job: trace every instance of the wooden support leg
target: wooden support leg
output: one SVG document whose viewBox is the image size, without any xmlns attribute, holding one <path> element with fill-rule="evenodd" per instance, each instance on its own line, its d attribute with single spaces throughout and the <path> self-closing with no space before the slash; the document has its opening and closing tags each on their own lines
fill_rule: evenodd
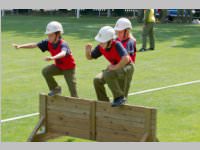
<svg viewBox="0 0 200 150">
<path fill-rule="evenodd" d="M 154 142 L 160 142 L 158 138 L 156 136 L 156 141 Z"/>
<path fill-rule="evenodd" d="M 32 142 L 46 142 L 47 140 L 56 138 L 61 136 L 65 136 L 62 134 L 56 133 L 52 133 L 49 132 L 45 133 L 40 133 L 36 134 Z"/>
<path fill-rule="evenodd" d="M 146 142 L 149 135 L 149 133 L 147 131 L 142 137 L 140 141 L 141 142 Z"/>
<path fill-rule="evenodd" d="M 31 142 L 35 140 L 34 139 L 38 131 L 44 123 L 45 117 L 41 117 L 38 123 L 35 127 L 28 139 L 27 142 Z"/>
</svg>

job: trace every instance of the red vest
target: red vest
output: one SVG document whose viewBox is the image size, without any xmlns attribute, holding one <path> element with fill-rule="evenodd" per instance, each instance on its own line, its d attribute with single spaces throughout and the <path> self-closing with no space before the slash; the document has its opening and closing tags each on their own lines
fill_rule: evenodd
<svg viewBox="0 0 200 150">
<path fill-rule="evenodd" d="M 129 54 L 133 62 L 135 63 L 136 57 L 136 50 L 137 52 L 136 45 L 136 40 L 134 39 L 133 38 L 134 42 L 134 54 L 133 55 Z M 127 44 L 130 39 L 130 38 L 124 41 L 121 41 L 117 38 L 116 40 L 121 42 L 125 49 L 127 48 Z"/>
<path fill-rule="evenodd" d="M 55 60 L 55 64 L 59 69 L 63 70 L 67 70 L 74 69 L 76 65 L 75 62 L 75 61 L 71 53 L 63 57 Z M 52 54 L 50 55 L 54 56 L 61 52 L 61 45 L 64 41 L 65 40 L 60 40 L 57 47 L 55 49 L 52 43 L 48 42 L 48 51 Z"/>
<path fill-rule="evenodd" d="M 111 48 L 108 50 L 105 49 L 100 46 L 99 45 L 99 49 L 102 54 L 103 56 L 104 54 L 104 56 L 112 65 L 116 65 L 117 64 L 121 61 L 121 57 L 118 52 L 116 48 L 116 41 L 113 41 L 111 45 Z M 131 58 L 130 57 L 130 61 L 129 64 L 131 62 Z"/>
</svg>

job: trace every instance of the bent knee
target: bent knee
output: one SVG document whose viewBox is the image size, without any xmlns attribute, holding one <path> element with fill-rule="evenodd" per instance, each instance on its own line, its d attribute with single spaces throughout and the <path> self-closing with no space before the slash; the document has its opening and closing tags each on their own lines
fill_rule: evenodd
<svg viewBox="0 0 200 150">
<path fill-rule="evenodd" d="M 105 72 L 104 77 L 105 81 L 109 80 L 116 79 L 117 75 L 114 71 L 110 71 L 106 73 Z"/>
<path fill-rule="evenodd" d="M 95 77 L 93 80 L 94 85 L 99 84 L 101 81 L 99 78 Z"/>
<path fill-rule="evenodd" d="M 46 76 L 48 74 L 48 70 L 45 66 L 45 68 L 43 68 L 41 72 L 43 76 Z"/>
</svg>

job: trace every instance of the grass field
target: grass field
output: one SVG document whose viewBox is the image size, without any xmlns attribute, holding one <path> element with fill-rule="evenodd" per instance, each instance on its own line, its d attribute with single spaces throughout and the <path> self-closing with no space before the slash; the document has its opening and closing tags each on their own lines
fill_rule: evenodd
<svg viewBox="0 0 200 150">
<path fill-rule="evenodd" d="M 70 17 L 48 16 L 6 16 L 2 18 L 2 112 L 2 119 L 5 119 L 22 115 L 38 112 L 38 94 L 41 92 L 47 92 L 48 88 L 41 74 L 41 69 L 49 63 L 42 61 L 44 57 L 50 55 L 47 53 L 41 53 L 39 49 L 26 49 L 16 50 L 10 45 L 13 43 L 37 42 L 46 38 L 44 34 L 46 24 L 52 20 L 57 20 L 63 23 L 65 33 L 64 38 L 68 43 L 76 60 L 77 66 L 78 92 L 80 97 L 94 99 L 96 99 L 96 97 L 92 82 L 93 77 L 103 69 L 105 68 L 108 63 L 103 57 L 95 61 L 87 61 L 84 55 L 84 47 L 87 42 L 96 43 L 93 39 L 100 27 L 105 25 L 109 25 L 113 26 L 117 18 L 111 18 L 83 17 L 78 19 Z M 154 88 L 185 82 L 196 80 L 200 80 L 200 33 L 200 25 L 178 24 L 158 24 L 155 26 L 156 42 L 156 50 L 151 52 L 137 53 L 136 69 L 131 86 L 130 92 L 134 92 Z M 200 141 L 200 83 L 177 87 L 129 97 L 129 103 L 132 104 L 156 107 L 158 110 L 157 135 L 160 141 L 165 142 L 169 141 L 176 142 L 181 142 Z M 38 117 L 34 117 L 8 122 L 2 124 L 2 141 L 25 141 L 38 121 Z M 141 34 L 142 24 L 138 24 L 133 21 L 133 34 L 137 39 L 137 47 L 140 48 L 141 44 Z M 62 77 L 55 77 L 63 88 L 63 95 L 69 95 L 67 87 Z M 85 141 L 85 140 L 68 137 L 64 137 L 53 141 Z"/>
</svg>

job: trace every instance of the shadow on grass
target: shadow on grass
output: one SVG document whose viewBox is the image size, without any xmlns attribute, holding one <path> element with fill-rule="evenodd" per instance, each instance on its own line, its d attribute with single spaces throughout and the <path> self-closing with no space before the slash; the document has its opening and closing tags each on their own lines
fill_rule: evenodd
<svg viewBox="0 0 200 150">
<path fill-rule="evenodd" d="M 63 142 L 74 142 L 76 140 L 72 138 L 70 138 L 65 141 Z"/>
</svg>

